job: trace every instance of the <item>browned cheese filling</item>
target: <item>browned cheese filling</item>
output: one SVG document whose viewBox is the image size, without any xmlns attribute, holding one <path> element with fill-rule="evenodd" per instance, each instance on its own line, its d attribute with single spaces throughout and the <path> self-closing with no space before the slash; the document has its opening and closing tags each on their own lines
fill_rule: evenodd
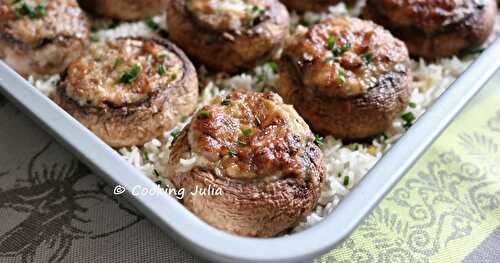
<svg viewBox="0 0 500 263">
<path fill-rule="evenodd" d="M 217 97 L 212 104 L 206 106 L 200 111 L 191 124 L 188 137 L 192 155 L 197 156 L 196 167 L 209 170 L 218 176 L 245 181 L 265 180 L 270 182 L 285 177 L 301 177 L 307 174 L 308 167 L 312 167 L 309 151 L 313 151 L 308 145 L 314 141 L 314 137 L 305 123 L 291 106 L 283 104 L 280 97 L 272 93 L 240 93 L 236 92 L 224 97 Z"/>
<path fill-rule="evenodd" d="M 286 54 L 287 58 L 291 60 L 302 77 L 302 81 L 304 85 L 323 95 L 344 97 L 362 94 L 377 84 L 380 77 L 395 71 L 402 71 L 408 61 L 408 55 L 404 44 L 391 36 L 389 32 L 373 23 L 351 18 L 342 18 L 328 19 L 310 29 L 307 33 L 297 38 L 287 49 Z"/>
<path fill-rule="evenodd" d="M 40 46 L 55 39 L 76 38 L 85 38 L 87 34 L 87 27 L 86 20 L 81 18 L 84 14 L 75 0 L 6 0 L 0 2 L 0 34 L 13 41 L 16 41 L 34 47 Z"/>
<path fill-rule="evenodd" d="M 132 104 L 138 104 L 143 102 L 159 89 L 183 78 L 183 64 L 179 57 L 163 46 L 151 41 L 147 42 L 131 39 L 117 39 L 119 40 L 94 43 L 89 49 L 88 54 L 71 65 L 68 74 L 71 78 L 67 79 L 66 93 L 69 97 L 83 105 L 98 106 L 104 104 L 117 107 Z"/>
<path fill-rule="evenodd" d="M 262 0 L 187 0 L 187 7 L 189 12 L 193 14 L 197 21 L 204 26 L 217 31 L 222 31 L 239 32 L 252 27 L 264 19 L 270 8 L 268 1 Z"/>
<path fill-rule="evenodd" d="M 393 22 L 395 26 L 404 27 L 414 27 L 419 28 L 428 34 L 440 32 L 447 26 L 459 23 L 474 15 L 484 4 L 482 0 L 416 0 L 410 1 L 390 0 L 376 1 L 376 4 L 380 7 L 376 9 Z"/>
</svg>

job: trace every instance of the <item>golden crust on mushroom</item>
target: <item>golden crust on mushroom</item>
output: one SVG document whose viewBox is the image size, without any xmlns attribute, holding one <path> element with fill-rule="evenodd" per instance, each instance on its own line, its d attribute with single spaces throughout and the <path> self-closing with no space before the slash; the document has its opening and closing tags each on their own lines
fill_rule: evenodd
<svg viewBox="0 0 500 263">
<path fill-rule="evenodd" d="M 245 236 L 268 237 L 283 233 L 298 224 L 313 208 L 318 201 L 326 173 L 322 153 L 314 143 L 314 137 L 307 125 L 291 106 L 284 104 L 279 96 L 273 93 L 234 92 L 223 98 L 218 97 L 211 103 L 200 110 L 189 125 L 185 128 L 174 143 L 168 164 L 169 178 L 177 188 L 182 188 L 189 194 L 197 189 L 221 189 L 222 195 L 210 195 L 188 194 L 183 199 L 183 204 L 195 214 L 211 225 L 228 232 Z"/>
<path fill-rule="evenodd" d="M 0 57 L 21 74 L 25 76 L 31 75 L 38 76 L 60 73 L 73 61 L 83 53 L 88 44 L 89 32 L 89 24 L 85 15 L 75 0 L 60 0 L 48 1 L 34 0 L 30 2 L 9 0 L 0 2 Z"/>
<path fill-rule="evenodd" d="M 355 18 L 339 17 L 328 19 L 310 28 L 308 32 L 295 38 L 286 48 L 280 61 L 279 70 L 279 79 L 276 89 L 286 102 L 292 104 L 316 132 L 332 135 L 337 138 L 349 140 L 365 139 L 381 133 L 391 127 L 394 120 L 406 107 L 410 94 L 409 84 L 410 80 L 409 59 L 406 46 L 381 27 L 373 23 Z"/>
<path fill-rule="evenodd" d="M 138 20 L 148 18 L 162 13 L 165 9 L 169 0 L 79 0 L 80 5 L 85 9 L 97 15 L 120 20 Z"/>
<path fill-rule="evenodd" d="M 411 55 L 431 59 L 456 55 L 462 50 L 478 46 L 484 43 L 493 30 L 497 11 L 496 0 L 477 1 L 473 0 L 455 0 L 451 1 L 443 0 L 402 1 L 392 0 L 368 0 L 363 12 L 364 18 L 372 20 L 388 29 L 397 37 L 404 41 L 408 47 Z"/>
<path fill-rule="evenodd" d="M 281 47 L 288 32 L 289 20 L 289 15 L 285 7 L 276 0 L 255 0 L 247 1 L 239 0 L 235 1 L 221 0 L 173 0 L 168 3 L 167 14 L 167 22 L 169 29 L 170 38 L 193 58 L 213 69 L 233 73 L 245 69 L 249 69 L 267 61 L 275 55 Z"/>
<path fill-rule="evenodd" d="M 345 2 L 348 4 L 353 4 L 357 1 L 355 0 L 349 0 L 345 1 L 339 0 L 281 0 L 281 2 L 286 5 L 285 6 L 291 10 L 294 10 L 300 12 L 304 12 L 309 11 L 318 12 L 325 11 L 330 6 L 335 5 L 341 2 Z"/>
<path fill-rule="evenodd" d="M 70 65 L 59 83 L 53 100 L 112 147 L 122 147 L 143 144 L 173 128 L 184 115 L 189 115 L 196 107 L 198 92 L 197 76 L 194 68 L 183 52 L 168 41 L 157 39 L 125 38 L 92 44 L 88 53 Z"/>
</svg>

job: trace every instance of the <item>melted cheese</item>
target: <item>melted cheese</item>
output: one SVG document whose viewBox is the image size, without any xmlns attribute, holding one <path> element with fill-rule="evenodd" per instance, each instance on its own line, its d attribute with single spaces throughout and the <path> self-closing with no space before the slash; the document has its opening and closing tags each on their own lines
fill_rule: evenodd
<svg viewBox="0 0 500 263">
<path fill-rule="evenodd" d="M 190 0 L 188 3 L 188 9 L 193 13 L 194 13 L 198 20 L 207 25 L 215 29 L 220 30 L 238 31 L 243 27 L 251 27 L 256 19 L 266 13 L 266 7 L 262 0 Z"/>
<path fill-rule="evenodd" d="M 115 106 L 121 106 L 132 103 L 142 102 L 159 89 L 165 87 L 183 77 L 183 62 L 174 54 L 161 45 L 150 42 L 128 39 L 123 39 L 114 41 L 96 43 L 91 46 L 87 55 L 78 60 L 69 67 L 66 91 L 67 95 L 81 104 L 89 104 L 95 106 L 103 104 L 111 104 Z M 132 70 L 137 65 L 140 69 L 129 82 L 123 81 L 123 75 Z M 164 70 L 162 75 L 160 72 L 160 65 Z"/>
</svg>

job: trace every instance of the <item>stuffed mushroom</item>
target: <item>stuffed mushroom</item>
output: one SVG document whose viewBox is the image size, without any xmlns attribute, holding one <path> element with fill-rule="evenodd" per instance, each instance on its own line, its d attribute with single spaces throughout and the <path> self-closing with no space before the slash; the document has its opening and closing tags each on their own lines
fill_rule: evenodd
<svg viewBox="0 0 500 263">
<path fill-rule="evenodd" d="M 355 0 L 349 0 L 345 1 L 339 0 L 281 0 L 282 3 L 288 8 L 295 11 L 302 12 L 310 11 L 317 12 L 325 11 L 327 10 L 329 6 L 335 5 L 341 2 L 345 2 L 348 4 L 353 4 L 357 1 Z"/>
<path fill-rule="evenodd" d="M 288 33 L 289 15 L 285 7 L 276 0 L 171 0 L 168 5 L 167 12 L 167 22 L 171 39 L 193 58 L 211 68 L 217 70 L 232 73 L 251 68 L 272 58 L 280 49 Z"/>
<path fill-rule="evenodd" d="M 54 0 L 50 1 L 36 0 L 23 1 L 9 0 L 0 0 L 0 58 L 21 74 L 25 76 L 33 75 L 38 76 L 60 73 L 73 61 L 83 53 L 89 43 L 89 24 L 85 15 L 75 0 Z"/>
<path fill-rule="evenodd" d="M 108 144 L 114 147 L 123 147 L 143 144 L 171 129 L 178 123 L 182 116 L 191 114 L 196 106 L 198 94 L 197 76 L 194 67 L 181 50 L 165 40 L 132 38 L 123 38 L 92 44 L 88 53 L 71 64 L 62 76 L 55 93 L 53 97 L 54 101 Z"/>
<path fill-rule="evenodd" d="M 285 105 L 276 93 L 260 93 L 236 91 L 224 97 L 218 97 L 198 111 L 190 123 L 180 134 L 173 146 L 167 169 L 169 178 L 177 188 L 182 188 L 188 194 L 184 196 L 183 204 L 197 216 L 219 229 L 242 236 L 271 237 L 287 231 L 299 223 L 313 208 L 317 202 L 325 179 L 325 166 L 321 150 L 315 143 L 315 137 L 307 125 L 290 105 Z M 220 189 L 219 194 L 211 195 L 198 194 L 207 189 Z"/>
<path fill-rule="evenodd" d="M 408 52 L 404 44 L 381 27 L 371 22 L 354 18 L 338 17 L 328 19 L 310 28 L 307 32 L 296 37 L 286 48 L 279 64 L 279 79 L 276 89 L 286 102 L 292 104 L 316 132 L 332 135 L 337 138 L 348 140 L 358 140 L 368 138 L 381 133 L 390 128 L 394 120 L 406 107 L 410 94 L 410 73 Z"/>
<path fill-rule="evenodd" d="M 165 10 L 168 0 L 143 0 L 139 1 L 135 0 L 79 0 L 80 5 L 85 9 L 97 15 L 120 20 L 138 20 L 147 18 L 161 14 Z"/>
<path fill-rule="evenodd" d="M 411 55 L 431 59 L 456 55 L 463 50 L 479 46 L 486 41 L 493 29 L 495 21 L 497 6 L 495 0 L 484 0 L 480 1 L 472 0 L 424 0 L 418 1 L 380 0 L 368 0 L 363 12 L 365 17 L 387 28 L 396 36 L 406 43 Z"/>
</svg>

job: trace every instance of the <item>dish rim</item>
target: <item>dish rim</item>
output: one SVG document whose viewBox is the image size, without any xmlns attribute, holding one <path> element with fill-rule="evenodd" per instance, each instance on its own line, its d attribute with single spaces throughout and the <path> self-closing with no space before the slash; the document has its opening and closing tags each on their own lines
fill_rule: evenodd
<svg viewBox="0 0 500 263">
<path fill-rule="evenodd" d="M 114 150 L 102 141 L 8 66 L 0 59 L 0 91 L 94 171 L 111 184 L 124 186 L 127 191 L 123 195 L 151 220 L 177 241 L 192 252 L 205 258 L 219 262 L 303 262 L 325 253 L 346 238 L 361 222 L 413 165 L 416 161 L 451 122 L 471 99 L 495 73 L 500 66 L 500 61 L 497 57 L 500 52 L 500 37 L 486 49 L 448 88 L 398 141 L 392 147 L 326 218 L 317 224 L 303 231 L 284 236 L 271 238 L 253 238 L 237 236 L 218 230 L 207 224 L 190 212 L 175 199 L 163 192 L 156 191 L 156 195 L 143 195 L 133 196 L 130 191 L 137 186 L 150 189 L 157 188 L 156 184 L 127 162 Z"/>
</svg>

